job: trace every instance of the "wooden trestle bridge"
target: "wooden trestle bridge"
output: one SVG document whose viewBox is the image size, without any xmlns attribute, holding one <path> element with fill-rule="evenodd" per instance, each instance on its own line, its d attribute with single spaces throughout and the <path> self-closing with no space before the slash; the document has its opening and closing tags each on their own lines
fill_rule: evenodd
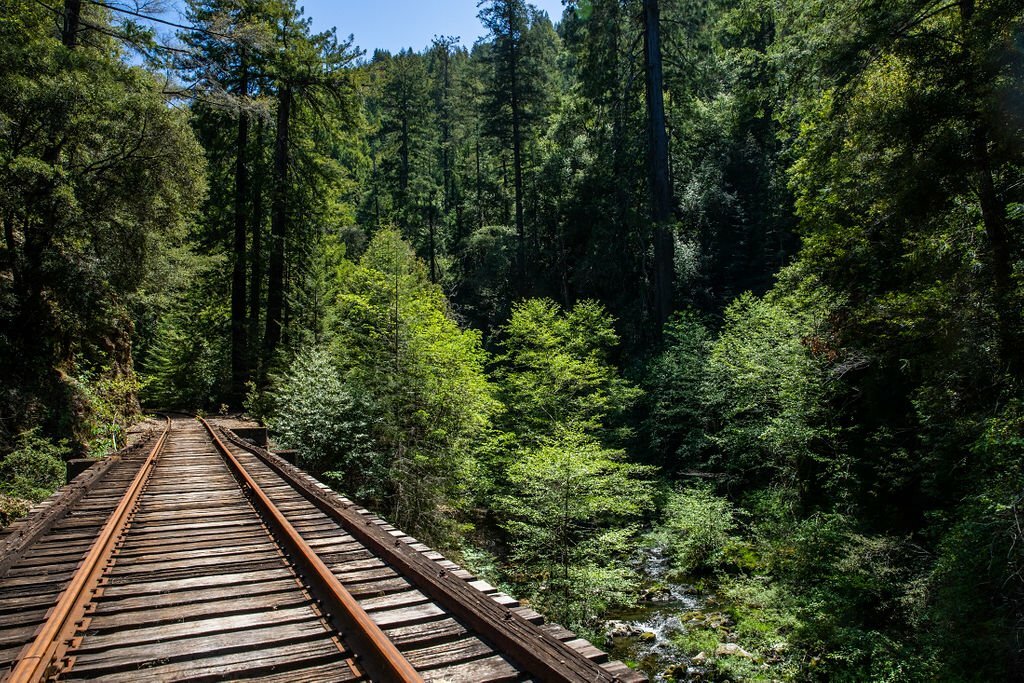
<svg viewBox="0 0 1024 683">
<path fill-rule="evenodd" d="M 223 425 L 183 416 L 167 418 L 132 446 L 90 467 L 0 536 L 0 677 L 11 682 L 53 680 L 151 681 L 193 680 L 334 681 L 438 681 L 474 683 L 513 681 L 634 682 L 646 679 L 560 626 L 551 623 L 351 501 L 335 493 L 276 454 L 241 438 Z"/>
</svg>

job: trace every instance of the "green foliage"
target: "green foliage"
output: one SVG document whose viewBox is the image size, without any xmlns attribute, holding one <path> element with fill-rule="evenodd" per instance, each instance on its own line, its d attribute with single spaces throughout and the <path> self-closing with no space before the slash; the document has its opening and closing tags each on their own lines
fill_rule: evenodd
<svg viewBox="0 0 1024 683">
<path fill-rule="evenodd" d="M 18 436 L 16 449 L 7 455 L 0 463 L 0 493 L 15 498 L 36 502 L 42 501 L 66 482 L 66 468 L 63 460 L 71 453 L 66 441 L 55 443 L 39 435 L 38 430 L 29 430 Z M 11 515 L 18 510 L 18 506 L 14 506 Z"/>
<path fill-rule="evenodd" d="M 506 410 L 503 420 L 509 430 L 530 441 L 551 433 L 551 425 L 565 425 L 572 429 L 604 437 L 623 437 L 614 428 L 614 424 L 640 395 L 640 391 L 623 378 L 611 361 L 611 355 L 618 342 L 611 317 L 599 303 L 584 300 L 566 311 L 550 299 L 528 299 L 513 306 L 511 318 L 501 329 L 501 354 L 497 359 L 496 376 Z"/>
<path fill-rule="evenodd" d="M 373 411 L 370 407 L 357 402 L 344 383 L 339 370 L 326 350 L 314 346 L 299 352 L 293 361 L 286 376 L 275 382 L 276 389 L 272 397 L 276 407 L 267 421 L 267 426 L 273 431 L 278 442 L 285 447 L 299 449 L 300 465 L 315 471 L 326 472 L 332 484 L 360 499 L 380 497 L 382 484 L 386 479 L 386 466 L 379 453 L 374 453 L 370 439 L 368 420 Z"/>
<path fill-rule="evenodd" d="M 80 447 L 100 436 L 91 420 L 109 421 L 89 388 L 73 378 L 107 372 L 113 382 L 128 382 L 114 390 L 128 401 L 116 409 L 128 411 L 134 401 L 132 359 L 133 309 L 164 242 L 179 238 L 205 188 L 202 152 L 189 128 L 187 114 L 166 104 L 163 81 L 123 60 L 122 47 L 110 37 L 111 12 L 99 6 L 85 6 L 76 46 L 62 43 L 50 8 L 32 2 L 4 1 L 0 29 L 0 163 L 0 201 L 4 238 L 0 256 L 0 367 L 7 389 L 0 403 L 0 421 L 12 432 L 40 425 L 45 434 L 70 438 Z M 79 402 L 94 404 L 92 408 L 78 409 Z"/>
<path fill-rule="evenodd" d="M 725 550 L 735 526 L 734 509 L 728 499 L 716 495 L 710 486 L 695 485 L 670 494 L 663 510 L 663 522 L 655 533 L 655 540 L 666 547 L 676 569 L 685 572 L 691 572 L 698 569 L 713 568 L 722 563 Z"/>
<path fill-rule="evenodd" d="M 679 565 L 717 587 L 738 638 L 755 657 L 711 657 L 718 678 L 830 680 L 1007 680 L 1021 677 L 1020 624 L 1024 623 L 1023 489 L 1024 229 L 1021 5 L 1003 0 L 757 0 L 660 3 L 679 313 L 664 330 L 652 329 L 651 240 L 640 0 L 570 2 L 559 26 L 522 0 L 492 0 L 479 5 L 488 36 L 468 49 L 443 36 L 423 51 L 377 52 L 365 63 L 331 32 L 315 35 L 293 0 L 189 1 L 189 17 L 202 29 L 181 35 L 193 53 L 174 63 L 197 98 L 186 107 L 168 106 L 164 81 L 125 60 L 116 32 L 152 39 L 97 3 L 86 3 L 77 46 L 63 45 L 49 8 L 22 0 L 5 0 L 0 17 L 0 355 L 0 450 L 42 472 L 58 453 L 37 435 L 16 448 L 14 435 L 31 427 L 94 452 L 116 441 L 136 411 L 135 357 L 146 401 L 170 407 L 216 407 L 246 379 L 228 371 L 233 339 L 241 335 L 257 413 L 265 414 L 281 442 L 301 448 L 306 466 L 426 540 L 458 547 L 468 520 L 501 529 L 492 553 L 473 560 L 512 580 L 554 616 L 586 629 L 608 605 L 631 602 L 636 578 L 625 560 L 650 509 L 650 470 L 631 464 L 634 455 L 663 466 L 667 475 L 719 474 L 726 497 L 695 487 L 669 495 L 660 531 Z M 28 481 L 0 502 L 9 515 L 51 486 Z M 280 343 L 261 344 L 271 288 L 283 327 Z M 717 628 L 689 635 L 691 648 L 710 649 L 729 635 Z M 618 368 L 637 368 L 645 398 Z M 246 306 L 227 304 L 242 284 Z"/>
<path fill-rule="evenodd" d="M 652 504 L 652 488 L 646 479 L 653 475 L 653 468 L 627 463 L 623 452 L 604 448 L 580 429 L 567 428 L 542 441 L 537 448 L 529 450 L 508 468 L 509 494 L 494 502 L 503 526 L 512 538 L 511 555 L 515 579 L 529 588 L 532 601 L 569 626 L 585 626 L 611 605 L 631 604 L 639 585 L 627 563 L 637 531 L 636 523 Z"/>
<path fill-rule="evenodd" d="M 459 293 L 460 311 L 476 324 L 484 329 L 495 329 L 508 319 L 514 295 L 513 270 L 515 255 L 515 232 L 508 225 L 482 226 L 473 232 L 466 242 L 461 263 L 460 281 L 465 291 Z"/>
<path fill-rule="evenodd" d="M 815 307 L 800 308 L 793 299 L 781 296 L 759 299 L 748 294 L 740 297 L 726 309 L 723 330 L 712 346 L 708 362 L 706 397 L 716 422 L 709 438 L 720 450 L 720 463 L 735 473 L 748 476 L 754 472 L 788 486 L 812 486 L 811 476 L 818 460 L 825 469 L 822 484 L 835 488 L 846 476 L 846 462 L 832 447 L 835 432 L 828 422 L 829 377 L 828 355 L 816 355 L 812 343 L 816 330 L 816 318 L 824 313 Z"/>
<path fill-rule="evenodd" d="M 87 436 L 85 446 L 88 451 L 100 455 L 117 450 L 127 445 L 127 429 L 142 417 L 137 398 L 141 385 L 131 368 L 124 374 L 120 374 L 107 367 L 96 378 L 84 373 L 75 380 L 86 416 L 83 421 L 84 431 Z"/>
<path fill-rule="evenodd" d="M 1021 579 L 1024 559 L 1021 549 L 1021 492 L 1024 488 L 1024 415 L 1020 401 L 1012 401 L 1003 411 L 985 422 L 983 431 L 971 448 L 971 457 L 980 477 L 975 493 L 963 500 L 949 516 L 953 522 L 945 527 L 939 540 L 936 560 L 916 586 L 910 614 L 911 623 L 927 628 L 926 646 L 941 654 L 941 660 L 960 670 L 978 671 L 978 680 L 999 678 L 1004 663 L 997 660 L 975 661 L 974 653 L 1006 637 L 1012 615 L 1019 614 L 1024 600 L 1024 583 Z M 960 628 L 964 620 L 972 624 L 970 629 Z"/>
<path fill-rule="evenodd" d="M 383 510 L 394 523 L 430 542 L 453 543 L 457 520 L 453 512 L 465 504 L 476 475 L 474 455 L 496 407 L 484 371 L 485 356 L 478 333 L 460 329 L 451 316 L 441 289 L 430 282 L 424 265 L 395 231 L 378 232 L 357 264 L 341 258 L 335 265 L 336 294 L 326 311 L 325 349 L 300 352 L 276 383 L 276 410 L 269 420 L 286 441 L 303 449 L 308 463 L 346 488 L 349 494 L 367 496 L 367 502 Z"/>
<path fill-rule="evenodd" d="M 229 369 L 228 312 L 223 302 L 205 300 L 201 291 L 192 291 L 157 320 L 141 363 L 142 397 L 149 405 L 166 408 L 175 407 L 208 408 L 217 405 L 227 386 Z"/>
<path fill-rule="evenodd" d="M 11 496 L 0 493 L 0 528 L 6 527 L 18 519 L 25 516 L 31 508 L 31 501 L 23 498 Z"/>
<path fill-rule="evenodd" d="M 705 429 L 710 416 L 706 404 L 709 358 L 712 346 L 712 336 L 698 316 L 688 311 L 676 315 L 665 327 L 664 350 L 647 364 L 643 382 L 647 412 L 644 421 L 644 434 L 658 461 L 664 463 L 668 469 L 673 470 L 702 465 L 708 445 Z"/>
</svg>

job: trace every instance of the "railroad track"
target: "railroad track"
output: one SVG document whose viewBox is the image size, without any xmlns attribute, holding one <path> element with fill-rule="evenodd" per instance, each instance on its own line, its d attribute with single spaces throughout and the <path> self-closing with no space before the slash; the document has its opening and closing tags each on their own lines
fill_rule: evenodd
<svg viewBox="0 0 1024 683">
<path fill-rule="evenodd" d="M 645 679 L 559 626 L 544 623 L 540 616 L 267 451 L 247 443 L 230 432 L 191 418 L 169 418 L 145 442 L 91 468 L 0 541 L 0 667 L 5 681 L 86 680 L 446 681 L 450 682 L 525 681 L 641 681 Z"/>
</svg>

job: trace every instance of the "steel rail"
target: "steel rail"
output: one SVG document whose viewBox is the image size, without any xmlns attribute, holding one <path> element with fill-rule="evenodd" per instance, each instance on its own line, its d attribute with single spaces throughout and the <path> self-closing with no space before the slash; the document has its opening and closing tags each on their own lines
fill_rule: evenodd
<svg viewBox="0 0 1024 683">
<path fill-rule="evenodd" d="M 276 531 L 276 539 L 290 551 L 291 558 L 303 571 L 300 575 L 319 595 L 326 604 L 328 615 L 339 620 L 344 640 L 353 645 L 361 656 L 358 661 L 360 667 L 366 669 L 373 679 L 389 683 L 423 683 L 423 678 L 336 577 L 223 442 L 205 419 L 197 417 L 207 430 L 216 446 L 242 485 L 249 493 L 254 506 L 263 513 L 265 523 Z"/>
<path fill-rule="evenodd" d="M 53 672 L 53 667 L 67 651 L 86 614 L 86 606 L 94 599 L 102 577 L 113 555 L 117 541 L 129 523 L 131 514 L 149 478 L 170 430 L 171 420 L 165 416 L 167 422 L 164 430 L 106 522 L 71 580 L 47 615 L 46 621 L 40 626 L 33 640 L 22 649 L 5 681 L 9 683 L 33 683 L 46 680 Z"/>
<path fill-rule="evenodd" d="M 340 524 L 346 531 L 430 598 L 457 618 L 474 629 L 529 675 L 546 682 L 599 683 L 617 683 L 622 681 L 619 675 L 603 668 L 547 632 L 537 628 L 520 615 L 505 607 L 404 543 L 399 541 L 355 511 L 353 504 L 342 505 L 323 491 L 316 489 L 296 476 L 297 469 L 271 456 L 269 452 L 239 439 L 232 439 L 230 432 L 225 432 L 235 445 L 251 453 L 325 514 Z"/>
</svg>

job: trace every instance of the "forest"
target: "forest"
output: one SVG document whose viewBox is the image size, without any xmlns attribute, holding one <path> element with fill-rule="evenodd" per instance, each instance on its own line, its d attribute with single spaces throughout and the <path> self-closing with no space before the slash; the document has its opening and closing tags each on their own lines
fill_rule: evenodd
<svg viewBox="0 0 1024 683">
<path fill-rule="evenodd" d="M 187 0 L 180 24 L 146 4 L 92 0 L 0 0 L 0 520 L 9 524 L 64 482 L 63 459 L 109 454 L 144 410 L 242 411 L 265 422 L 278 446 L 298 449 L 301 467 L 535 607 L 663 681 L 1024 681 L 1024 6 L 1017 0 L 563 0 L 564 14 L 553 18 L 524 0 L 480 0 L 481 40 L 447 35 L 396 53 L 360 48 L 344 26 L 318 33 L 295 0 Z M 656 613 L 676 625 L 663 631 L 638 625 Z"/>
</svg>

